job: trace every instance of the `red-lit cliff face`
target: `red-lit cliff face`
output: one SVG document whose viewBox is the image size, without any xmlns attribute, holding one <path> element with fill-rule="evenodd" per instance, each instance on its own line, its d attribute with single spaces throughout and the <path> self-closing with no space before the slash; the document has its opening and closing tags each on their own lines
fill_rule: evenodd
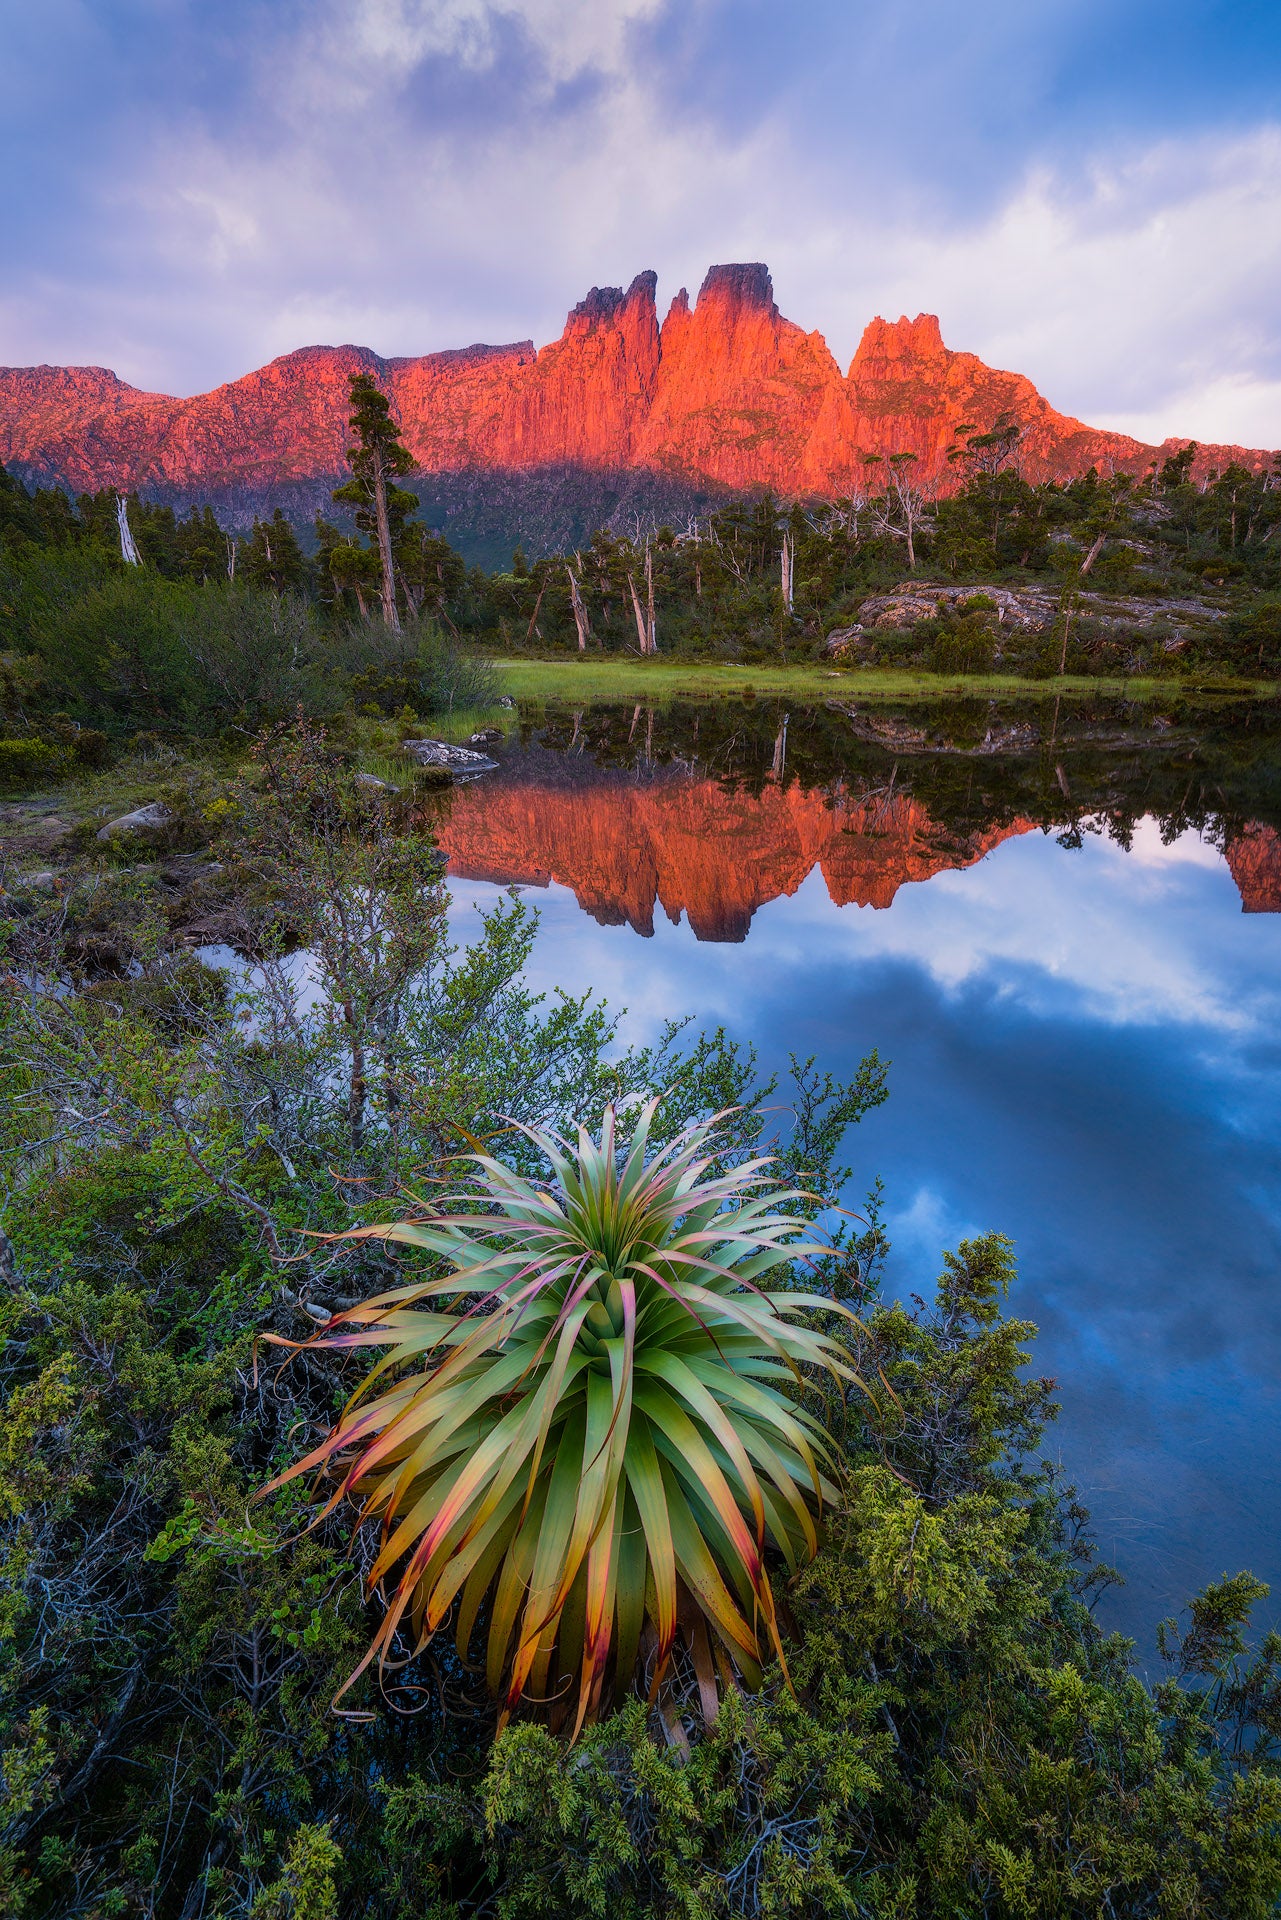
<svg viewBox="0 0 1281 1920">
<path fill-rule="evenodd" d="M 597 768 L 589 782 L 559 755 L 533 754 L 491 778 L 456 790 L 433 825 L 449 857 L 449 871 L 459 877 L 539 885 L 555 881 L 573 890 L 580 906 L 603 925 L 628 924 L 641 934 L 652 935 L 657 906 L 675 923 L 684 915 L 700 941 L 742 942 L 758 907 L 794 893 L 817 865 L 834 904 L 888 908 L 901 885 L 972 864 L 1005 839 L 1033 829 L 1027 821 L 960 837 L 949 834 L 910 795 L 869 802 L 833 801 L 820 791 L 771 785 L 758 795 L 670 769 L 645 782 Z"/>
<path fill-rule="evenodd" d="M 1252 823 L 1225 844 L 1225 857 L 1241 895 L 1243 912 L 1281 912 L 1281 836 L 1274 828 L 1258 823 Z"/>
<path fill-rule="evenodd" d="M 1023 468 L 1028 477 L 1068 477 L 1095 462 L 1142 470 L 1159 451 L 1056 413 L 1027 380 L 945 347 L 934 317 L 871 322 L 844 377 L 822 338 L 781 317 L 763 264 L 712 267 L 693 307 L 682 289 L 659 327 L 653 273 L 640 273 L 628 288 L 595 288 L 570 314 L 561 339 L 536 352 L 530 342 L 385 360 L 360 347 L 307 347 L 207 394 L 184 400 L 141 393 L 100 368 L 0 369 L 0 461 L 78 489 L 102 485 L 164 487 L 208 494 L 328 478 L 344 466 L 347 376 L 357 370 L 373 372 L 391 394 L 412 452 L 427 473 L 521 472 L 561 467 L 610 472 L 649 471 L 735 491 L 769 485 L 785 495 L 840 494 L 860 472 L 862 455 L 910 451 L 947 485 L 946 452 L 963 422 L 985 429 L 1009 413 L 1024 427 Z M 1205 448 L 1202 462 L 1267 458 L 1234 448 Z"/>
</svg>

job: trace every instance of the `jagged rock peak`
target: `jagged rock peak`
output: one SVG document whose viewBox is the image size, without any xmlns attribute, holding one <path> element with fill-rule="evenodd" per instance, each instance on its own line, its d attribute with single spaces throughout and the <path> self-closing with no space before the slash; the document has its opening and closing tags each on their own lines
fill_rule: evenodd
<svg viewBox="0 0 1281 1920">
<path fill-rule="evenodd" d="M 654 309 L 656 300 L 657 274 L 652 270 L 645 270 L 635 276 L 626 292 L 619 286 L 592 287 L 584 298 L 571 309 L 567 319 L 566 331 L 595 326 L 612 321 L 622 309 L 636 302 Z"/>
<path fill-rule="evenodd" d="M 902 314 L 894 323 L 877 316 L 866 326 L 855 355 L 855 362 L 873 359 L 935 358 L 946 352 L 938 318 L 935 314 L 920 313 L 913 320 Z"/>
<path fill-rule="evenodd" d="M 713 265 L 709 268 L 699 291 L 698 304 L 710 303 L 775 312 L 772 279 L 768 268 L 763 262 Z"/>
</svg>

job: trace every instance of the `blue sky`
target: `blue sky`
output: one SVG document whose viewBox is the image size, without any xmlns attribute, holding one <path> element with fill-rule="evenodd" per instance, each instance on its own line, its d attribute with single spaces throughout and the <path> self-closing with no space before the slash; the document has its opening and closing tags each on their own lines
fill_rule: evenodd
<svg viewBox="0 0 1281 1920">
<path fill-rule="evenodd" d="M 768 260 L 784 313 L 824 334 L 844 365 L 873 313 L 938 311 L 948 343 L 1026 372 L 1065 410 L 1157 438 L 1171 431 L 1281 445 L 1281 7 L 1168 0 L 680 0 L 218 0 L 0 0 L 0 156 L 7 188 L 0 214 L 0 362 L 100 362 L 145 387 L 196 392 L 303 343 L 354 340 L 386 353 L 411 353 L 483 339 L 552 338 L 585 288 L 657 268 L 662 302 L 719 259 Z"/>
</svg>

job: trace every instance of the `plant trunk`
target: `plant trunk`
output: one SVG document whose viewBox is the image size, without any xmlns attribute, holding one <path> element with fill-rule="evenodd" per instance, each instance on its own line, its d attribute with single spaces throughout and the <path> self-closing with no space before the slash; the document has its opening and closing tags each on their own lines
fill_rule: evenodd
<svg viewBox="0 0 1281 1920">
<path fill-rule="evenodd" d="M 395 631 L 400 631 L 400 621 L 396 598 L 394 565 L 392 553 L 386 490 L 386 481 L 381 456 L 376 454 L 374 465 L 375 516 L 382 578 L 381 595 L 383 616 L 387 625 Z"/>
<path fill-rule="evenodd" d="M 644 655 L 649 652 L 645 619 L 633 575 L 629 571 L 627 578 L 630 590 L 638 636 L 639 651 Z"/>
<path fill-rule="evenodd" d="M 1080 570 L 1080 577 L 1085 577 L 1090 571 L 1095 561 L 1101 552 L 1107 536 L 1106 532 L 1100 532 L 1083 560 Z"/>
<path fill-rule="evenodd" d="M 657 653 L 652 558 L 652 550 L 647 542 L 646 549 L 647 617 L 647 651 L 651 654 Z"/>
<path fill-rule="evenodd" d="M 572 570 L 567 563 L 566 571 L 570 586 L 572 608 L 576 627 L 579 652 L 585 652 L 590 634 L 590 625 L 585 605 L 583 601 L 577 580 Z"/>
<path fill-rule="evenodd" d="M 540 587 L 526 633 L 525 640 L 526 645 L 534 637 L 538 615 L 546 588 L 546 581 L 544 580 Z"/>
<path fill-rule="evenodd" d="M 785 712 L 782 717 L 782 721 L 776 737 L 771 772 L 772 778 L 777 782 L 782 782 L 785 770 L 788 726 L 790 715 Z"/>
</svg>

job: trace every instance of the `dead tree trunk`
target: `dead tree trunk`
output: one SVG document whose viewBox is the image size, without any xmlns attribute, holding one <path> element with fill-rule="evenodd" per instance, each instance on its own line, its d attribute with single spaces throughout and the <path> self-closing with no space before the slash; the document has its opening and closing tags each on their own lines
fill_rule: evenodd
<svg viewBox="0 0 1281 1920">
<path fill-rule="evenodd" d="M 1104 545 L 1108 534 L 1105 529 L 1099 533 L 1091 546 L 1080 567 L 1080 577 L 1084 577 L 1090 572 Z"/>
<path fill-rule="evenodd" d="M 794 540 L 790 532 L 784 532 L 780 555 L 781 588 L 784 607 L 789 616 L 793 611 Z"/>
<path fill-rule="evenodd" d="M 645 564 L 647 591 L 647 645 L 645 650 L 650 654 L 657 654 L 652 555 L 652 551 L 647 541 L 645 556 Z"/>
<path fill-rule="evenodd" d="M 570 586 L 571 602 L 576 628 L 579 652 L 585 652 L 591 633 L 588 615 L 577 581 L 572 569 L 566 564 L 566 571 Z"/>
<path fill-rule="evenodd" d="M 633 575 L 629 571 L 627 578 L 630 590 L 638 637 L 639 651 L 643 654 L 648 654 L 649 650 L 645 618 Z"/>
<path fill-rule="evenodd" d="M 545 579 L 540 586 L 525 638 L 526 645 L 533 638 L 536 628 L 536 622 L 546 588 Z"/>
<path fill-rule="evenodd" d="M 788 725 L 790 716 L 785 711 L 776 738 L 770 776 L 781 785 L 785 770 Z"/>
<path fill-rule="evenodd" d="M 141 565 L 140 556 L 133 537 L 128 518 L 127 501 L 123 495 L 117 493 L 117 517 L 122 559 L 127 564 L 135 566 Z"/>
<path fill-rule="evenodd" d="M 375 502 L 375 516 L 381 571 L 381 599 L 384 622 L 394 631 L 400 631 L 400 621 L 396 597 L 395 573 L 387 501 L 386 478 L 381 457 L 375 453 L 373 478 Z"/>
</svg>

